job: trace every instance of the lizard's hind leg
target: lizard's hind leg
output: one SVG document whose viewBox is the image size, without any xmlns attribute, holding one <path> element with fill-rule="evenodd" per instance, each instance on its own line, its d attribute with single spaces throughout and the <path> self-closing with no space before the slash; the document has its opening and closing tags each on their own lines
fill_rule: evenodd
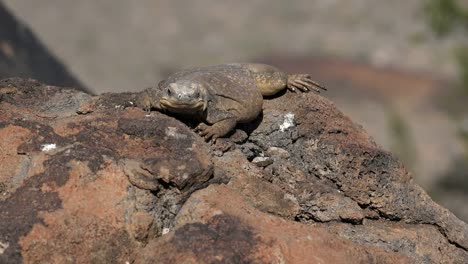
<svg viewBox="0 0 468 264">
<path fill-rule="evenodd" d="M 296 74 L 288 75 L 276 68 L 272 66 L 264 64 L 242 64 L 248 68 L 253 75 L 254 76 L 257 87 L 261 92 L 263 96 L 268 96 L 273 95 L 286 88 L 294 92 L 298 90 L 303 92 L 307 92 L 313 90 L 319 93 L 321 89 L 326 90 L 326 88 L 311 79 L 311 76 L 308 74 Z"/>
<path fill-rule="evenodd" d="M 287 84 L 288 78 L 287 74 L 272 66 L 264 64 L 243 64 L 243 66 L 249 69 L 253 76 L 257 87 L 260 91 L 263 96 L 269 96 L 273 95 L 286 88 Z"/>
</svg>

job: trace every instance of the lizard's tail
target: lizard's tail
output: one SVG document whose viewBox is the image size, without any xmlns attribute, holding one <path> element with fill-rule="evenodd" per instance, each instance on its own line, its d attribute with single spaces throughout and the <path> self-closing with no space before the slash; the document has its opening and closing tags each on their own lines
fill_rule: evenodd
<svg viewBox="0 0 468 264">
<path fill-rule="evenodd" d="M 299 90 L 303 92 L 307 92 L 313 90 L 319 93 L 321 90 L 327 90 L 325 87 L 312 80 L 310 75 L 306 74 L 291 74 L 293 75 L 288 75 L 287 86 L 288 89 L 294 92 L 297 90 Z"/>
</svg>

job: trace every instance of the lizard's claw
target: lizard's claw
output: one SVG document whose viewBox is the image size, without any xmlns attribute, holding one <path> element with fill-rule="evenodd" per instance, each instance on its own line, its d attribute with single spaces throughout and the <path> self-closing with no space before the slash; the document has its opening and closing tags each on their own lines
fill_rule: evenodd
<svg viewBox="0 0 468 264">
<path fill-rule="evenodd" d="M 293 74 L 295 75 L 290 75 L 288 78 L 287 85 L 288 89 L 292 91 L 292 92 L 296 92 L 296 90 L 299 90 L 303 92 L 307 92 L 313 90 L 319 93 L 321 90 L 327 90 L 325 87 L 312 80 L 310 75 L 308 74 Z"/>
</svg>

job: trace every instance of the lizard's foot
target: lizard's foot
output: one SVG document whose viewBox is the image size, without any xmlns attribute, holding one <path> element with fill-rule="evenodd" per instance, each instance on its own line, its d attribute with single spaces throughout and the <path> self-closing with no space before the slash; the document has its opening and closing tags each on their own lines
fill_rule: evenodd
<svg viewBox="0 0 468 264">
<path fill-rule="evenodd" d="M 319 93 L 321 91 L 320 89 L 326 90 L 327 89 L 323 86 L 312 80 L 310 75 L 308 74 L 295 74 L 293 75 L 289 75 L 288 78 L 287 84 L 287 88 L 293 92 L 296 92 L 296 90 L 299 90 L 303 92 L 307 92 L 313 90 Z"/>
<path fill-rule="evenodd" d="M 140 97 L 137 103 L 138 106 L 142 108 L 145 112 L 150 112 L 152 107 L 151 100 L 151 99 L 147 93 L 145 91 Z"/>
<path fill-rule="evenodd" d="M 195 131 L 207 141 L 211 140 L 214 144 L 215 143 L 217 138 L 221 136 L 220 134 L 214 126 L 209 126 L 204 123 L 200 123 L 196 128 L 195 126 Z"/>
<path fill-rule="evenodd" d="M 234 128 L 236 124 L 236 120 L 233 118 L 229 118 L 218 122 L 210 126 L 202 122 L 196 128 L 195 126 L 195 131 L 207 141 L 212 141 L 210 142 L 215 143 L 218 138 L 221 137 L 225 136 L 227 134 Z"/>
</svg>

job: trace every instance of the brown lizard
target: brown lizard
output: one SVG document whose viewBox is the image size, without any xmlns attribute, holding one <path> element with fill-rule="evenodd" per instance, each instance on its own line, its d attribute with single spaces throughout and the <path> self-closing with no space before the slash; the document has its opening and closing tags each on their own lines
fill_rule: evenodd
<svg viewBox="0 0 468 264">
<path fill-rule="evenodd" d="M 229 133 L 239 123 L 244 123 L 254 120 L 262 112 L 263 96 L 271 96 L 286 88 L 294 92 L 298 91 L 305 92 L 313 90 L 317 92 L 325 88 L 311 79 L 309 74 L 298 74 L 288 75 L 272 66 L 263 64 L 236 63 L 196 68 L 179 71 L 159 83 L 157 87 L 150 88 L 144 91 L 141 103 L 142 107 L 147 110 L 153 109 L 196 117 L 201 123 L 194 129 L 207 140 L 216 141 L 217 137 L 222 137 Z"/>
</svg>

